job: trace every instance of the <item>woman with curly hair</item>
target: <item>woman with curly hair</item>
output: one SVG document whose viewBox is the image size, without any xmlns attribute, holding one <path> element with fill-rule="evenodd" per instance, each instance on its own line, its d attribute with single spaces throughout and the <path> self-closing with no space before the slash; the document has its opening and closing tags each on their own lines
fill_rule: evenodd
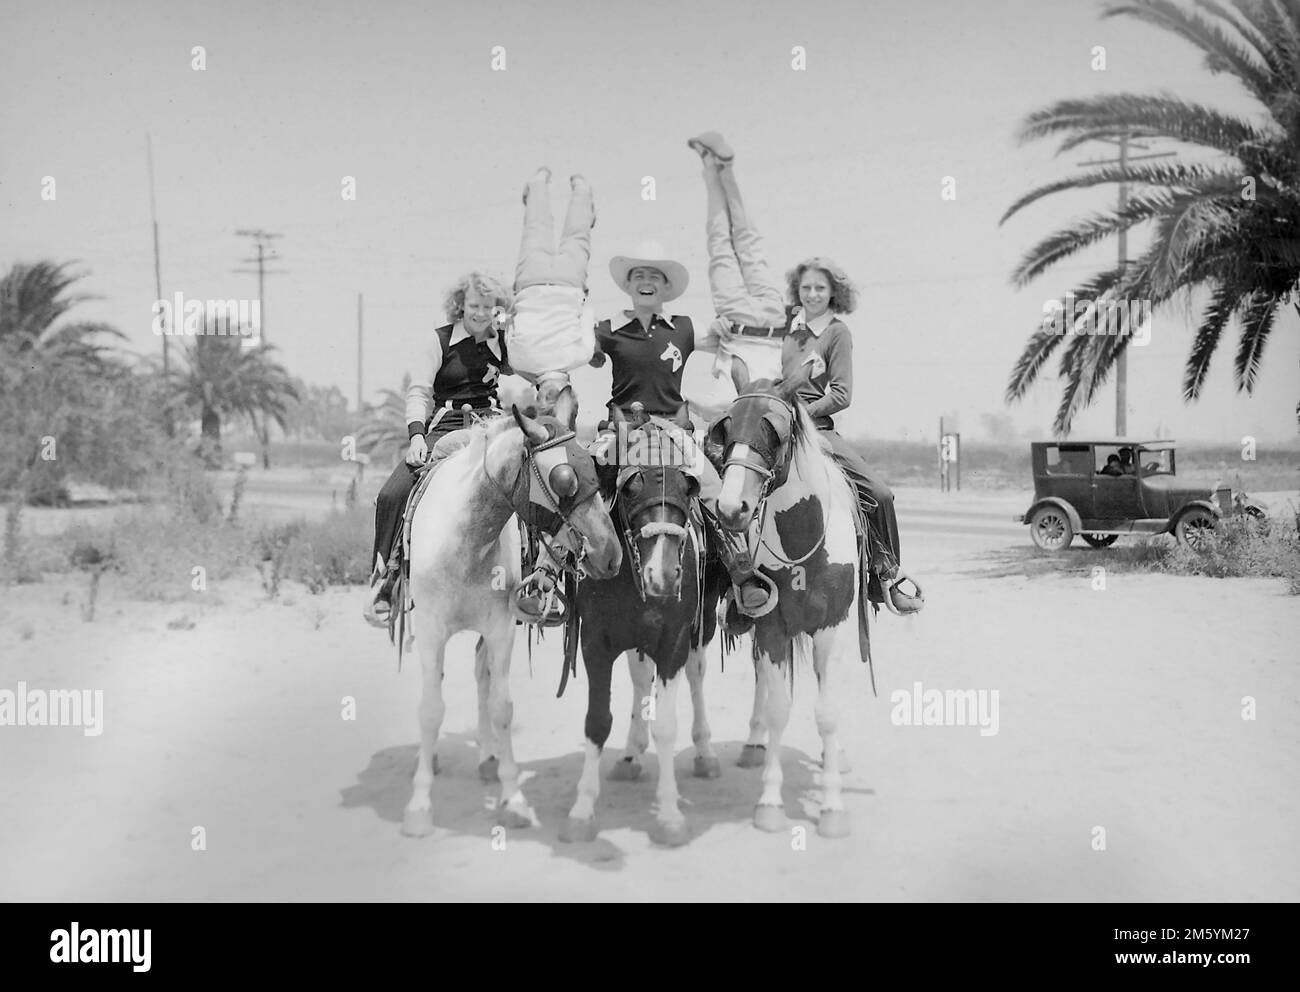
<svg viewBox="0 0 1300 992">
<path fill-rule="evenodd" d="M 799 264 L 786 275 L 786 307 L 781 323 L 773 322 L 773 299 L 781 298 L 781 289 L 771 284 L 761 252 L 761 242 L 743 206 L 732 168 L 735 154 L 719 133 L 708 131 L 687 142 L 702 157 L 709 196 L 708 236 L 710 255 L 710 277 L 718 318 L 710 328 L 719 335 L 718 355 L 745 365 L 743 379 L 809 377 L 797 394 L 828 441 L 839 464 L 856 487 L 870 526 L 871 577 L 868 593 L 871 602 L 884 603 L 886 591 L 891 609 L 900 614 L 919 612 L 925 600 L 918 584 L 901 569 L 899 535 L 892 491 L 883 483 L 869 477 L 864 460 L 835 429 L 833 416 L 849 407 L 852 399 L 852 335 L 838 315 L 851 313 L 857 306 L 858 290 L 842 268 L 827 257 L 812 257 Z M 917 593 L 908 596 L 899 586 L 910 581 Z M 752 324 L 750 314 L 759 316 Z"/>
<path fill-rule="evenodd" d="M 459 445 L 447 436 L 499 411 L 497 388 L 499 374 L 511 374 L 504 339 L 498 332 L 512 301 L 511 293 L 500 281 L 476 271 L 463 276 L 446 294 L 444 307 L 448 323 L 434 330 L 427 359 L 413 372 L 406 399 L 409 445 L 403 461 L 398 464 L 376 498 L 375 538 L 373 551 L 375 594 L 364 615 L 375 626 L 386 626 L 391 609 L 391 594 L 396 575 L 392 554 L 407 499 L 418 477 L 418 470 L 431 456 L 438 457 Z"/>
</svg>

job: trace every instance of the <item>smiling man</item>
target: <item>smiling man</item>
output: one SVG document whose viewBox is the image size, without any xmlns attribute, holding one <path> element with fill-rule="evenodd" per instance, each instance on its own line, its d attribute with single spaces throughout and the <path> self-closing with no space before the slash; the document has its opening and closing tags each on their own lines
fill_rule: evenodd
<svg viewBox="0 0 1300 992">
<path fill-rule="evenodd" d="M 686 268 L 670 259 L 617 256 L 609 262 L 612 279 L 631 297 L 632 308 L 596 325 L 597 350 L 591 364 L 603 366 L 606 354 L 612 361 L 612 393 L 610 403 L 629 413 L 632 402 L 640 402 L 651 416 L 672 417 L 684 402 L 680 389 L 685 362 L 696 346 L 694 325 L 688 316 L 663 314 L 663 305 L 682 296 L 690 282 Z"/>
<path fill-rule="evenodd" d="M 609 262 L 612 279 L 631 297 L 632 308 L 596 325 L 596 351 L 590 364 L 601 368 L 607 355 L 612 363 L 611 405 L 630 415 L 633 402 L 639 402 L 648 415 L 671 419 L 685 403 L 681 389 L 685 362 L 696 348 L 705 349 L 707 336 L 697 342 L 695 328 L 689 317 L 663 314 L 663 306 L 685 293 L 689 280 L 687 270 L 679 262 L 655 256 L 663 254 L 650 246 L 643 246 L 642 257 L 617 256 Z M 745 544 L 715 525 L 712 519 L 721 484 L 715 469 L 701 456 L 692 470 L 700 484 L 700 497 L 717 552 L 732 578 L 735 607 L 748 621 L 728 613 L 729 629 L 739 634 L 753 618 L 769 613 L 776 605 L 776 589 L 771 580 L 756 570 Z"/>
</svg>

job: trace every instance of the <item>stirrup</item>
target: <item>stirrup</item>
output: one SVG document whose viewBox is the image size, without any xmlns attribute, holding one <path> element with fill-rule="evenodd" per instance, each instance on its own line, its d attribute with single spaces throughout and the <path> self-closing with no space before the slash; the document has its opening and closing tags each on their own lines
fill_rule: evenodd
<svg viewBox="0 0 1300 992">
<path fill-rule="evenodd" d="M 377 593 L 371 597 L 363 612 L 363 617 L 368 624 L 374 627 L 382 629 L 388 629 L 393 607 L 389 600 L 379 598 Z"/>
<path fill-rule="evenodd" d="M 742 600 L 740 587 L 743 583 L 738 584 L 732 579 L 730 593 L 738 614 L 752 620 L 766 616 L 775 609 L 778 601 L 778 589 L 774 582 L 766 575 L 755 568 L 750 574 L 745 576 L 745 582 L 755 578 L 767 591 L 768 595 L 764 604 L 759 608 L 752 610 L 745 607 Z"/>
<path fill-rule="evenodd" d="M 925 600 L 923 590 L 919 583 L 900 568 L 894 579 L 885 585 L 884 596 L 884 604 L 891 612 L 900 617 L 913 615 L 921 611 L 924 606 Z M 899 588 L 903 582 L 909 582 L 914 586 L 915 595 L 911 596 L 903 592 Z M 907 609 L 898 609 L 893 600 L 896 588 Z"/>
<path fill-rule="evenodd" d="M 566 623 L 570 615 L 571 606 L 560 590 L 562 579 L 544 569 L 538 568 L 519 583 L 509 597 L 509 609 L 512 616 L 519 622 L 542 627 L 560 626 Z M 524 607 L 523 601 L 533 596 L 541 599 L 540 611 L 535 612 Z M 553 585 L 544 594 L 535 587 L 535 581 L 543 576 Z"/>
</svg>

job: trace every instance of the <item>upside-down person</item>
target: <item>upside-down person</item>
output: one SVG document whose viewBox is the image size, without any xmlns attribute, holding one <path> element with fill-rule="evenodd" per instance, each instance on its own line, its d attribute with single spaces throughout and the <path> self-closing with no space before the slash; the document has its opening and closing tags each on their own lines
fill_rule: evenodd
<svg viewBox="0 0 1300 992">
<path fill-rule="evenodd" d="M 706 132 L 687 142 L 702 157 L 708 198 L 707 232 L 711 291 L 718 316 L 710 330 L 718 336 L 719 369 L 724 371 L 728 362 L 743 364 L 742 380 L 792 378 L 812 372 L 798 392 L 814 422 L 830 444 L 836 459 L 857 489 L 868 522 L 870 566 L 869 599 L 876 604 L 886 601 L 899 614 L 915 613 L 925 605 L 920 586 L 902 570 L 899 535 L 892 491 L 881 481 L 871 478 L 860 454 L 835 430 L 833 416 L 847 409 L 852 400 L 852 335 L 839 316 L 854 311 L 858 291 L 841 268 L 826 257 L 807 258 L 787 274 L 786 293 L 770 279 L 759 236 L 745 208 L 734 176 L 734 151 L 717 132 Z M 916 595 L 905 594 L 899 586 L 911 581 Z M 740 613 L 752 615 L 741 604 Z"/>
<path fill-rule="evenodd" d="M 513 305 L 505 329 L 513 371 L 535 386 L 539 410 L 551 413 L 560 392 L 569 384 L 569 372 L 588 363 L 594 347 L 594 317 L 588 304 L 587 274 L 595 216 L 593 191 L 584 177 L 575 173 L 570 180 L 571 192 L 558 244 L 554 240 L 554 222 L 550 199 L 551 170 L 543 166 L 530 178 L 523 191 L 524 221 L 515 277 Z M 565 620 L 569 606 L 561 593 L 559 569 L 552 556 L 538 550 L 537 567 L 524 581 L 524 586 L 512 601 L 517 619 L 536 624 L 554 624 Z"/>
<path fill-rule="evenodd" d="M 669 423 L 685 405 L 681 390 L 685 362 L 694 350 L 709 348 L 707 337 L 697 341 L 695 327 L 688 316 L 664 314 L 663 306 L 683 295 L 689 282 L 687 270 L 678 262 L 660 257 L 656 246 L 645 245 L 639 257 L 616 256 L 610 263 L 610 273 L 616 284 L 631 297 L 632 308 L 596 325 L 596 349 L 590 364 L 600 368 L 608 357 L 613 372 L 610 406 L 632 415 L 634 402 L 651 416 Z M 742 540 L 724 531 L 714 520 L 721 483 L 716 471 L 701 453 L 689 470 L 698 479 L 705 518 L 714 539 L 713 543 L 732 580 L 732 597 L 754 616 L 762 616 L 775 607 L 776 586 L 756 569 Z M 598 443 L 610 443 L 608 436 Z"/>
</svg>

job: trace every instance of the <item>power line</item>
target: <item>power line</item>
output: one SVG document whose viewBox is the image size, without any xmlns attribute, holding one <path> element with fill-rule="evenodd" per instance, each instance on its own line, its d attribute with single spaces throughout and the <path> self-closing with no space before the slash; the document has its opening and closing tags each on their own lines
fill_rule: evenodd
<svg viewBox="0 0 1300 992">
<path fill-rule="evenodd" d="M 256 258 L 241 260 L 245 263 L 253 263 L 257 266 L 255 270 L 243 269 L 231 270 L 236 273 L 258 274 L 259 325 L 256 331 L 264 344 L 266 340 L 266 312 L 264 296 L 264 276 L 270 274 L 286 274 L 288 270 L 265 270 L 265 261 L 279 260 L 279 255 L 271 245 L 271 240 L 283 236 L 277 233 L 270 233 L 260 229 L 253 230 L 240 229 L 235 232 L 238 236 L 250 237 L 254 239 L 257 253 Z"/>
</svg>

